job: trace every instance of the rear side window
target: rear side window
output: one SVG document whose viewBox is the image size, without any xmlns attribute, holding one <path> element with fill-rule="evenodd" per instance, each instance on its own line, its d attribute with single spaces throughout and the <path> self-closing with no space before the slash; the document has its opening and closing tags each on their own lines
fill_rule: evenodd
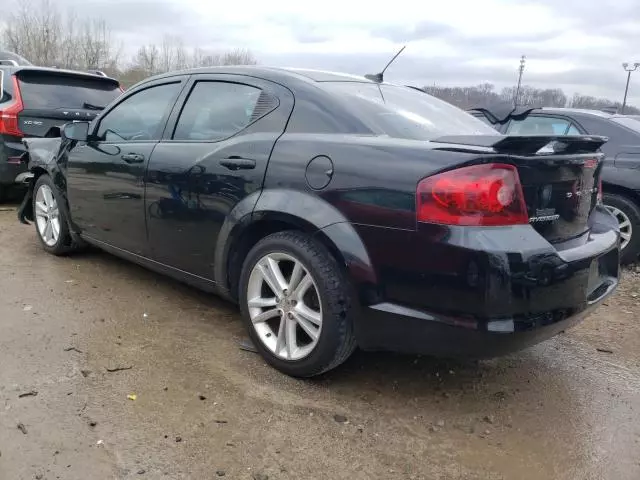
<svg viewBox="0 0 640 480">
<path fill-rule="evenodd" d="M 246 127 L 252 121 L 254 112 L 262 91 L 255 87 L 243 84 L 215 81 L 199 81 L 194 86 L 179 117 L 173 137 L 174 140 L 190 140 L 213 141 L 225 139 L 237 133 Z"/>
<path fill-rule="evenodd" d="M 23 72 L 19 77 L 19 83 L 22 99 L 26 109 L 57 109 L 61 108 L 78 109 L 103 108 L 114 99 L 119 96 L 121 92 L 118 85 L 114 82 L 86 77 L 76 77 L 64 75 L 55 75 L 30 72 L 28 73 Z"/>
<path fill-rule="evenodd" d="M 497 130 L 497 129 L 489 120 L 485 115 L 472 115 L 490 127 Z"/>
<path fill-rule="evenodd" d="M 640 117 L 615 117 L 611 120 L 637 133 L 640 133 Z"/>
<path fill-rule="evenodd" d="M 531 116 L 521 120 L 515 121 L 511 121 L 507 129 L 507 134 L 518 135 L 565 135 L 569 129 L 570 123 L 568 120 L 554 117 L 536 116 Z"/>
<path fill-rule="evenodd" d="M 571 125 L 568 131 L 567 130 L 567 135 L 581 135 L 581 133 L 574 124 L 571 124 Z"/>
</svg>

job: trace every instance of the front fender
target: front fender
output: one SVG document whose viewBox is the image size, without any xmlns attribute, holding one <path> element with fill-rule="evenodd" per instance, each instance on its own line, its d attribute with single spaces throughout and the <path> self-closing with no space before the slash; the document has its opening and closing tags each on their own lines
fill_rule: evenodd
<svg viewBox="0 0 640 480">
<path fill-rule="evenodd" d="M 28 188 L 24 198 L 18 210 L 18 217 L 21 223 L 28 224 L 28 220 L 33 221 L 31 207 L 34 186 L 39 176 L 45 173 L 49 175 L 52 179 L 66 203 L 66 178 L 59 165 L 58 160 L 66 152 L 67 142 L 65 142 L 59 137 L 53 138 L 27 138 L 22 140 L 26 148 L 26 153 L 28 164 L 28 169 L 33 175 L 28 184 Z M 68 210 L 65 203 L 61 208 Z"/>
</svg>

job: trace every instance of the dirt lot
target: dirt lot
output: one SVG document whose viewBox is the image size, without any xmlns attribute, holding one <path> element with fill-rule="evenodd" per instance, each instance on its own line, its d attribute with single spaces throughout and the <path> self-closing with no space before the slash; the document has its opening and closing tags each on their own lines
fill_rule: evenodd
<svg viewBox="0 0 640 480">
<path fill-rule="evenodd" d="M 450 362 L 385 354 L 358 353 L 338 371 L 314 381 L 295 381 L 268 368 L 257 355 L 237 348 L 243 331 L 233 306 L 105 254 L 91 253 L 57 259 L 40 251 L 33 228 L 17 224 L 14 211 L 0 211 L 0 479 L 121 479 L 126 478 L 229 479 L 579 479 L 636 480 L 640 478 L 640 273 L 627 271 L 617 295 L 582 325 L 544 344 L 510 357 L 484 362 Z"/>
</svg>

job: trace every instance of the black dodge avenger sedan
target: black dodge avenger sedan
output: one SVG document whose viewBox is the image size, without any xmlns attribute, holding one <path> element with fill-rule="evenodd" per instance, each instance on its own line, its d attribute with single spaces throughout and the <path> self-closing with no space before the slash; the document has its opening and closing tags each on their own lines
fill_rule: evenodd
<svg viewBox="0 0 640 480">
<path fill-rule="evenodd" d="M 343 363 L 356 348 L 479 358 L 501 355 L 543 341 L 582 319 L 617 287 L 619 273 L 619 234 L 616 219 L 600 204 L 601 136 L 503 136 L 471 115 L 415 89 L 342 74 L 316 71 L 259 67 L 222 67 L 185 71 L 153 77 L 128 90 L 92 121 L 66 124 L 61 138 L 25 140 L 29 165 L 34 177 L 19 213 L 22 222 L 33 221 L 44 250 L 58 256 L 90 244 L 238 303 L 251 340 L 268 363 L 286 374 L 303 377 L 321 374 Z"/>
</svg>

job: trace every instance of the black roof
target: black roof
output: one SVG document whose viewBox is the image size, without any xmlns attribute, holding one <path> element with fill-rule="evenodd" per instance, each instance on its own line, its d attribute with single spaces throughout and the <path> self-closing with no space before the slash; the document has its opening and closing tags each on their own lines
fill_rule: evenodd
<svg viewBox="0 0 640 480">
<path fill-rule="evenodd" d="M 220 74 L 243 75 L 254 76 L 275 81 L 287 79 L 296 79 L 309 82 L 319 82 L 346 81 L 366 83 L 374 83 L 364 77 L 342 73 L 318 70 L 293 68 L 261 66 L 262 65 L 252 65 L 248 66 L 223 66 L 201 67 L 188 69 L 160 74 L 150 78 L 159 79 L 178 75 L 201 74 Z"/>
</svg>

